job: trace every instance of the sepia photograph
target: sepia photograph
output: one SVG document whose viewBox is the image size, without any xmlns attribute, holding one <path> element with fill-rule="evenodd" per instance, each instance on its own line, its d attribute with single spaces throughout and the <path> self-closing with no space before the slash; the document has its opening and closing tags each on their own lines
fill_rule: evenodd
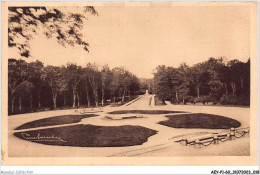
<svg viewBox="0 0 260 175">
<path fill-rule="evenodd" d="M 258 49 L 257 29 L 258 21 L 258 4 L 254 2 L 46 2 L 2 2 L 2 92 L 1 102 L 2 138 L 1 159 L 3 165 L 168 165 L 258 165 Z"/>
</svg>

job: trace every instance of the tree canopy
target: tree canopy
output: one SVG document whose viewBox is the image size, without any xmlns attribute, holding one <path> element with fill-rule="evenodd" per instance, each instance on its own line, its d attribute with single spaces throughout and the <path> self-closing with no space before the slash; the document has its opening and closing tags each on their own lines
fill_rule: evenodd
<svg viewBox="0 0 260 175">
<path fill-rule="evenodd" d="M 209 58 L 207 61 L 195 64 L 194 66 L 190 67 L 185 64 L 181 64 L 178 68 L 170 67 L 171 66 L 160 65 L 155 69 L 154 76 L 154 87 L 156 96 L 163 100 L 169 100 L 174 103 L 185 102 L 210 102 L 226 104 L 232 104 L 249 105 L 250 99 L 250 59 L 246 63 L 236 60 L 232 60 L 226 63 L 224 62 L 223 58 Z"/>
<path fill-rule="evenodd" d="M 39 7 L 9 7 L 8 20 L 8 46 L 17 48 L 23 57 L 30 57 L 30 50 L 29 41 L 36 35 L 45 35 L 48 39 L 52 37 L 56 39 L 58 43 L 64 46 L 71 45 L 69 46 L 79 45 L 83 47 L 87 52 L 89 45 L 85 38 L 86 38 L 82 32 L 84 27 L 84 22 L 87 18 L 87 13 L 94 15 L 98 15 L 97 11 L 91 6 L 78 7 L 73 11 L 68 10 L 67 7 L 48 7 L 43 6 Z"/>
<path fill-rule="evenodd" d="M 116 103 L 123 104 L 133 98 L 139 93 L 140 85 L 138 78 L 124 67 L 116 67 L 111 70 L 107 65 L 103 66 L 91 63 L 89 63 L 82 67 L 75 64 L 70 63 L 64 66 L 45 66 L 39 61 L 28 63 L 23 60 L 9 59 L 8 66 L 8 85 L 9 87 L 8 92 L 10 97 L 9 99 L 9 113 L 11 114 L 35 110 L 39 110 L 47 108 L 53 109 L 58 108 L 66 108 L 70 107 L 75 108 L 82 107 L 101 106 L 108 104 L 116 105 Z"/>
</svg>

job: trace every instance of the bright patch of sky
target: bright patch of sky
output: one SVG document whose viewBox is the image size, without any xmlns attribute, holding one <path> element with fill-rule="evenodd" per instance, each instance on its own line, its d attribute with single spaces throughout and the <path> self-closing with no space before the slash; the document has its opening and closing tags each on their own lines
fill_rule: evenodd
<svg viewBox="0 0 260 175">
<path fill-rule="evenodd" d="M 112 68 L 118 66 L 124 66 L 141 78 L 152 78 L 153 69 L 162 64 L 176 67 L 185 62 L 191 66 L 199 62 L 206 61 L 209 57 L 213 57 L 217 58 L 223 56 L 228 60 L 237 59 L 246 62 L 250 56 L 250 10 L 249 6 L 173 6 L 161 5 L 139 6 L 109 5 L 107 6 L 96 6 L 99 16 L 89 16 L 84 28 L 84 34 L 86 41 L 90 44 L 89 53 L 85 51 L 80 47 L 63 46 L 59 45 L 55 39 L 48 39 L 43 36 L 36 36 L 30 43 L 32 57 L 27 59 L 28 61 L 38 60 L 42 61 L 47 65 L 64 65 L 68 62 L 84 66 L 89 62 L 94 62 L 100 64 L 107 64 Z M 9 58 L 20 58 L 14 49 L 9 49 Z M 68 7 L 67 10 L 73 10 L 73 7 Z"/>
</svg>

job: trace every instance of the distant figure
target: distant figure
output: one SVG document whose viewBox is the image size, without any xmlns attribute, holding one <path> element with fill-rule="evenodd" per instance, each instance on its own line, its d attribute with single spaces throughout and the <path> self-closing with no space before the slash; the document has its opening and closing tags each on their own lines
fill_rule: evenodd
<svg viewBox="0 0 260 175">
<path fill-rule="evenodd" d="M 148 95 L 149 94 L 148 91 L 147 89 L 145 95 Z"/>
</svg>

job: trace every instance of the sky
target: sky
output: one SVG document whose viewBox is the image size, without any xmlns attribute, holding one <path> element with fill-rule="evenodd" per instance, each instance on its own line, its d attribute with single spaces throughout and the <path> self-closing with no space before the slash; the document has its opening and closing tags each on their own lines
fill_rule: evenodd
<svg viewBox="0 0 260 175">
<path fill-rule="evenodd" d="M 148 6 L 126 6 L 118 4 L 95 7 L 100 16 L 89 16 L 83 29 L 86 39 L 90 45 L 89 52 L 84 51 L 81 47 L 64 47 L 58 44 L 55 39 L 48 39 L 42 36 L 36 36 L 30 43 L 32 57 L 27 59 L 31 61 L 38 60 L 42 61 L 46 65 L 64 65 L 69 62 L 84 66 L 89 62 L 94 62 L 102 65 L 107 64 L 112 68 L 118 66 L 124 66 L 140 78 L 152 78 L 154 69 L 159 65 L 164 65 L 176 67 L 185 62 L 190 66 L 202 61 L 206 61 L 209 57 L 213 57 L 217 58 L 222 56 L 229 60 L 236 59 L 246 62 L 250 56 L 250 10 L 249 6 L 183 6 L 174 6 L 161 3 L 156 5 L 152 4 Z M 13 49 L 9 49 L 9 57 L 17 57 L 17 53 Z"/>
</svg>

